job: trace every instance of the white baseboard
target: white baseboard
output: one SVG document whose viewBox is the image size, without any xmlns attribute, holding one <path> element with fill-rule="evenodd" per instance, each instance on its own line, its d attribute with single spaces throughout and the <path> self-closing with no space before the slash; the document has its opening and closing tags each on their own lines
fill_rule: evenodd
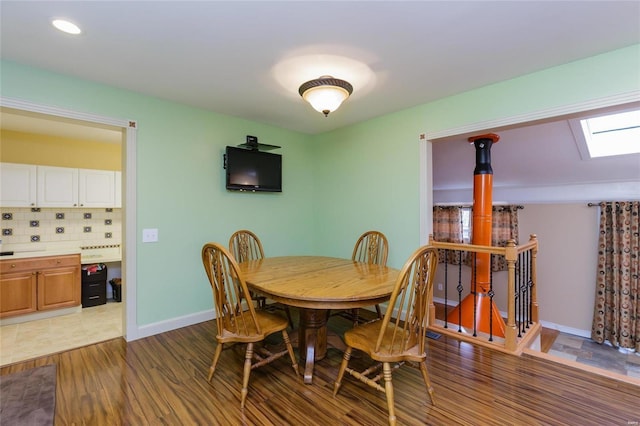
<svg viewBox="0 0 640 426">
<path fill-rule="evenodd" d="M 129 341 L 147 337 L 169 331 L 211 320 L 215 318 L 215 313 L 213 309 L 174 318 L 146 325 L 138 327 L 135 339 L 128 340 Z"/>
<path fill-rule="evenodd" d="M 134 338 L 130 338 L 127 335 L 127 341 L 131 341 L 147 337 L 169 331 L 188 326 L 215 319 L 216 317 L 214 308 L 196 313 L 170 319 L 143 326 L 137 328 L 137 332 Z M 246 305 L 246 301 L 242 302 L 244 309 L 249 309 Z"/>
<path fill-rule="evenodd" d="M 445 305 L 445 299 L 437 297 L 434 297 L 433 299 L 434 303 L 438 303 L 444 305 Z M 458 305 L 457 304 L 456 302 L 449 299 L 446 304 L 448 306 L 454 307 Z"/>
<path fill-rule="evenodd" d="M 591 330 L 584 330 L 570 327 L 550 322 L 541 320 L 540 322 L 543 327 L 546 328 L 560 331 L 560 332 L 582 337 L 587 338 L 591 338 Z"/>
</svg>

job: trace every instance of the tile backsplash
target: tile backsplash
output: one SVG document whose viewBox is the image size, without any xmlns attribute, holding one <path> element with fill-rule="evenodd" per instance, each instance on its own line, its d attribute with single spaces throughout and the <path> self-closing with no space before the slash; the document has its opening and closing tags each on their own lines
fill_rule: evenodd
<svg viewBox="0 0 640 426">
<path fill-rule="evenodd" d="M 1 220 L 1 238 L 3 245 L 20 244 L 27 244 L 42 245 L 48 243 L 79 243 L 79 245 L 104 245 L 121 244 L 122 237 L 121 228 L 121 208 L 0 208 Z"/>
</svg>

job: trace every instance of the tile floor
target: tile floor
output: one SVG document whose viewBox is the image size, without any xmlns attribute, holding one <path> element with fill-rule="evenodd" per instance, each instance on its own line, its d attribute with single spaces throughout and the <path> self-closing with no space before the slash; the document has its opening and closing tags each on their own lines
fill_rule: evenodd
<svg viewBox="0 0 640 426">
<path fill-rule="evenodd" d="M 590 339 L 564 333 L 560 333 L 556 338 L 548 352 L 548 354 L 552 355 L 594 367 L 600 368 L 611 372 L 636 378 L 640 378 L 640 354 L 622 349 L 617 349 L 607 344 L 598 344 Z"/>
<path fill-rule="evenodd" d="M 106 304 L 82 309 L 81 312 L 17 324 L 6 325 L 0 326 L 0 365 L 5 365 L 49 354 L 67 350 L 118 337 L 123 335 L 122 320 L 123 303 L 110 302 Z"/>
</svg>

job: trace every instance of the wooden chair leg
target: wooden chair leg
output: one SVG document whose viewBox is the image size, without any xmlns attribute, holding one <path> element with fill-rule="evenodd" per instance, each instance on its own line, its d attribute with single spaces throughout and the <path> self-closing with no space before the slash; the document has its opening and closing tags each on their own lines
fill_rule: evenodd
<svg viewBox="0 0 640 426">
<path fill-rule="evenodd" d="M 379 319 L 383 319 L 383 314 L 382 314 L 380 306 L 377 303 L 375 306 L 377 314 Z"/>
<path fill-rule="evenodd" d="M 339 371 L 337 378 L 334 385 L 334 395 L 335 397 L 341 385 L 342 380 L 350 359 L 352 351 L 352 347 L 347 347 L 344 353 L 342 362 Z"/>
<path fill-rule="evenodd" d="M 283 339 L 292 362 L 292 366 L 297 376 L 299 375 L 299 370 L 296 358 L 289 337 L 288 333 L 284 329 L 282 332 Z"/>
<path fill-rule="evenodd" d="M 213 357 L 212 364 L 209 370 L 208 381 L 210 381 L 214 374 L 216 366 L 223 348 L 223 344 L 221 343 L 217 343 L 216 350 Z"/>
<path fill-rule="evenodd" d="M 288 319 L 289 325 L 293 331 L 294 328 L 294 325 L 290 311 L 289 307 L 287 305 L 283 305 L 283 309 L 285 310 L 286 315 Z"/>
<path fill-rule="evenodd" d="M 392 371 L 390 363 L 386 362 L 383 365 L 383 372 L 385 383 L 385 392 L 387 400 L 389 413 L 389 426 L 396 426 L 396 420 L 394 404 L 394 394 L 392 380 Z"/>
<path fill-rule="evenodd" d="M 357 308 L 355 308 L 351 310 L 351 314 L 353 318 L 354 326 L 354 327 L 359 325 L 359 309 Z"/>
<path fill-rule="evenodd" d="M 426 387 L 429 394 L 432 405 L 436 406 L 435 405 L 434 395 L 434 391 L 430 381 L 428 371 L 426 366 L 426 362 L 420 362 L 419 364 Z"/>
<path fill-rule="evenodd" d="M 241 392 L 241 408 L 244 408 L 245 402 L 248 392 L 248 388 L 249 378 L 251 370 L 251 362 L 253 355 L 253 343 L 248 343 L 245 355 L 244 369 L 243 376 L 243 380 Z"/>
<path fill-rule="evenodd" d="M 265 309 L 266 305 L 266 298 L 262 297 L 258 297 L 257 299 L 258 301 L 258 305 L 259 309 Z"/>
</svg>

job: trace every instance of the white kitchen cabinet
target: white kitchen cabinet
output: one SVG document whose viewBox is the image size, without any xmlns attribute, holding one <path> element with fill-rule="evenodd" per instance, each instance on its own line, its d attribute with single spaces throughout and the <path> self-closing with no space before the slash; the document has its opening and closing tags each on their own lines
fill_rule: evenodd
<svg viewBox="0 0 640 426">
<path fill-rule="evenodd" d="M 105 208 L 121 207 L 121 172 L 102 170 L 69 168 L 65 167 L 43 166 L 9 163 L 0 163 L 0 207 L 37 207 L 50 208 L 61 207 L 68 208 L 72 207 Z"/>
<path fill-rule="evenodd" d="M 5 207 L 35 207 L 37 200 L 36 196 L 37 190 L 37 166 L 33 165 L 10 163 L 0 163 L 0 206 Z"/>
<path fill-rule="evenodd" d="M 119 208 L 123 207 L 122 206 L 122 172 L 116 170 L 115 175 L 115 206 L 113 207 Z"/>
<path fill-rule="evenodd" d="M 78 186 L 79 194 L 78 198 L 80 207 L 88 207 L 92 208 L 103 207 L 116 207 L 116 197 L 115 192 L 116 184 L 115 171 L 79 169 L 79 184 Z"/>
<path fill-rule="evenodd" d="M 37 207 L 77 207 L 79 202 L 78 197 L 78 169 L 72 168 L 45 166 L 38 166 L 37 171 Z"/>
</svg>

